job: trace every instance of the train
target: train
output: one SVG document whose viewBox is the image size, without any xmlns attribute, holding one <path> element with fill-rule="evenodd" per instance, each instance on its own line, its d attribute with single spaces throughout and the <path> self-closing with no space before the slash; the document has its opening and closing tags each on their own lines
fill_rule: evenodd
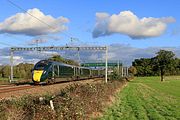
<svg viewBox="0 0 180 120">
<path fill-rule="evenodd" d="M 94 68 L 84 67 L 67 64 L 60 62 L 49 60 L 41 60 L 35 64 L 33 69 L 32 70 L 32 79 L 33 83 L 38 84 L 44 84 L 42 83 L 48 84 L 52 84 L 60 81 L 71 81 L 80 80 L 96 78 L 100 78 L 104 77 L 105 70 L 102 68 Z"/>
</svg>

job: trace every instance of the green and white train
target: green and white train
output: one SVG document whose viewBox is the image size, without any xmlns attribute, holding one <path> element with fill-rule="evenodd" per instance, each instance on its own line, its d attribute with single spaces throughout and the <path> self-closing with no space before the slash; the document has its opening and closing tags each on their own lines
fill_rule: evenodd
<svg viewBox="0 0 180 120">
<path fill-rule="evenodd" d="M 35 64 L 35 65 L 32 71 L 32 81 L 37 84 L 45 83 L 50 84 L 61 81 L 69 81 L 78 80 L 89 79 L 93 78 L 104 77 L 104 69 L 100 68 L 96 69 L 85 67 L 75 66 L 67 64 L 66 64 L 59 62 L 47 60 L 42 60 Z"/>
</svg>

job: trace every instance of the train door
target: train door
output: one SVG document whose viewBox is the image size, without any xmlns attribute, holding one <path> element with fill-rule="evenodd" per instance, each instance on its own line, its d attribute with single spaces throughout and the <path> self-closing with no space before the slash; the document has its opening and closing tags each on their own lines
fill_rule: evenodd
<svg viewBox="0 0 180 120">
<path fill-rule="evenodd" d="M 76 71 L 77 67 L 73 67 L 74 71 L 74 77 L 75 79 L 77 72 L 76 74 L 77 69 Z"/>
<path fill-rule="evenodd" d="M 78 80 L 79 79 L 81 74 L 80 73 L 80 67 L 75 67 L 75 79 Z"/>
<path fill-rule="evenodd" d="M 48 79 L 51 79 L 53 76 L 53 66 L 50 66 L 48 74 Z"/>
<path fill-rule="evenodd" d="M 53 74 L 54 72 L 53 76 L 54 78 L 58 78 L 59 76 L 59 66 L 57 65 L 53 65 Z"/>
</svg>

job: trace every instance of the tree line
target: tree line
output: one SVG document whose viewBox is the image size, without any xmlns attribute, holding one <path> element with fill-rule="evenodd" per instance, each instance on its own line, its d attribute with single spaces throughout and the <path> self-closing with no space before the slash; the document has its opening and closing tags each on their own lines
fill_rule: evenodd
<svg viewBox="0 0 180 120">
<path fill-rule="evenodd" d="M 32 69 L 34 65 L 32 64 L 25 63 L 21 63 L 15 66 L 13 66 L 13 72 L 14 78 L 23 78 L 28 79 L 32 78 L 31 69 Z M 0 77 L 7 78 L 10 76 L 10 70 L 11 72 L 10 68 L 11 69 L 9 65 L 3 65 L 5 66 L 0 66 Z"/>
<path fill-rule="evenodd" d="M 135 59 L 132 63 L 132 68 L 133 66 L 136 70 L 136 71 L 135 75 L 138 76 L 161 76 L 161 81 L 165 80 L 164 79 L 164 75 L 180 75 L 180 59 L 174 56 L 176 55 L 171 51 L 163 50 L 159 50 L 161 51 L 157 52 L 155 57 L 149 58 L 145 58 Z"/>
</svg>

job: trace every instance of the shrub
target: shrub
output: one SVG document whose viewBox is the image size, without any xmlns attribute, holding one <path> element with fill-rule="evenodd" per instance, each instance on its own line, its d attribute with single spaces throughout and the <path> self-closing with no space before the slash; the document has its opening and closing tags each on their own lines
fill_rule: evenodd
<svg viewBox="0 0 180 120">
<path fill-rule="evenodd" d="M 104 104 L 108 101 L 111 101 L 110 97 L 114 95 L 117 90 L 118 89 L 122 87 L 122 85 L 126 82 L 124 80 L 120 81 L 110 81 L 107 83 L 86 84 L 84 85 L 78 84 L 74 84 L 67 87 L 59 92 L 59 94 L 53 95 L 48 94 L 44 96 L 40 97 L 42 98 L 30 96 L 25 96 L 17 100 L 11 99 L 13 100 L 6 100 L 0 101 L 0 119 L 25 119 L 34 120 L 38 118 L 39 119 L 49 119 L 53 120 L 58 119 L 68 120 L 73 119 L 89 119 L 91 118 L 93 113 L 102 112 L 103 109 L 106 104 Z M 49 100 L 53 100 L 54 107 L 55 111 L 51 110 Z"/>
</svg>

